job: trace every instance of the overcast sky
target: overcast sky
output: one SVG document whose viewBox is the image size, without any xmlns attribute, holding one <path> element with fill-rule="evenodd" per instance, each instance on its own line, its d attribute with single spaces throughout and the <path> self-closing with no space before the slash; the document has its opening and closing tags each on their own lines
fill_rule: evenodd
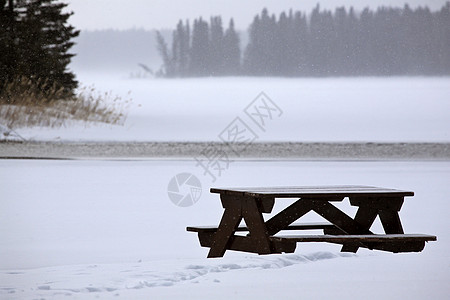
<svg viewBox="0 0 450 300">
<path fill-rule="evenodd" d="M 153 29 L 174 28 L 179 19 L 193 19 L 201 16 L 208 19 L 213 15 L 221 15 L 224 23 L 228 23 L 229 19 L 233 16 L 237 28 L 246 30 L 255 15 L 265 7 L 272 13 L 278 14 L 283 11 L 287 11 L 291 8 L 296 11 L 298 10 L 309 13 L 319 1 L 322 8 L 333 9 L 338 6 L 352 6 L 359 11 L 367 6 L 374 8 L 382 5 L 403 7 L 404 3 L 409 3 L 412 8 L 426 5 L 433 10 L 437 10 L 444 5 L 447 0 L 346 0 L 240 0 L 136 0 L 65 0 L 61 2 L 69 3 L 68 10 L 75 12 L 69 21 L 78 29 L 85 30 L 108 29 L 123 29 L 136 28 Z"/>
</svg>

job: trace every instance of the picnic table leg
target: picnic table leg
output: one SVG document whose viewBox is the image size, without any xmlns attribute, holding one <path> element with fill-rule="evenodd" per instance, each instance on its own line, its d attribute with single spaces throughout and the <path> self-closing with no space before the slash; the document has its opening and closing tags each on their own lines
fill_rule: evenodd
<svg viewBox="0 0 450 300">
<path fill-rule="evenodd" d="M 372 197 L 368 198 L 362 197 L 351 197 L 350 200 L 351 205 L 355 206 L 359 206 L 360 209 L 369 207 L 372 209 L 376 209 L 377 211 L 386 234 L 404 234 L 403 230 L 398 212 L 399 212 L 401 208 L 404 201 L 404 197 Z"/>
<path fill-rule="evenodd" d="M 395 211 L 384 210 L 379 212 L 380 219 L 386 234 L 402 234 L 404 233 L 398 212 L 396 211 Z"/>
<path fill-rule="evenodd" d="M 273 252 L 270 246 L 269 235 L 266 227 L 264 221 L 261 210 L 258 206 L 257 200 L 254 198 L 247 198 L 244 203 L 242 214 L 245 222 L 249 230 L 249 236 L 256 245 L 259 254 L 269 254 Z"/>
<path fill-rule="evenodd" d="M 369 230 L 378 214 L 378 210 L 370 207 L 366 207 L 362 206 L 364 207 L 359 207 L 354 219 L 364 230 Z M 341 252 L 349 252 L 356 253 L 359 248 L 360 247 L 356 244 L 344 244 L 341 250 Z"/>
<path fill-rule="evenodd" d="M 404 201 L 404 197 L 391 197 L 393 198 L 380 199 L 379 202 L 378 213 L 382 224 L 386 234 L 403 234 L 404 232 L 401 223 L 400 218 L 398 213 L 400 210 Z"/>
<path fill-rule="evenodd" d="M 214 239 L 209 252 L 208 258 L 223 257 L 225 251 L 242 219 L 241 208 L 237 201 L 235 206 L 231 206 L 226 207 L 217 231 L 214 236 Z"/>
</svg>

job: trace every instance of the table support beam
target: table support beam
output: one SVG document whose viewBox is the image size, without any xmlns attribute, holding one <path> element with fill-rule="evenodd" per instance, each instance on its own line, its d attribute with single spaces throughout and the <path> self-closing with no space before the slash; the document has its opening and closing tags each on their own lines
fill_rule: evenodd
<svg viewBox="0 0 450 300">
<path fill-rule="evenodd" d="M 242 219 L 241 208 L 240 206 L 236 207 L 232 207 L 226 208 L 223 215 L 219 226 L 209 252 L 208 258 L 223 257 L 224 254 L 231 240 L 231 238 L 234 234 Z"/>
<path fill-rule="evenodd" d="M 383 211 L 379 211 L 379 216 L 385 232 L 387 234 L 403 234 L 404 232 L 401 223 L 399 215 L 397 211 L 393 211 L 381 210 Z"/>
<path fill-rule="evenodd" d="M 270 236 L 274 235 L 282 230 L 287 228 L 291 224 L 301 217 L 307 213 L 312 210 L 312 204 L 310 200 L 306 200 L 300 199 L 295 202 L 282 211 L 277 214 L 267 221 L 266 224 L 267 229 Z"/>
<path fill-rule="evenodd" d="M 261 213 L 261 206 L 258 206 L 257 199 L 253 198 L 246 198 L 243 202 L 243 206 L 242 213 L 244 220 L 250 232 L 249 237 L 253 239 L 257 246 L 259 254 L 269 254 L 272 252 L 271 250 L 268 231 L 266 228 L 263 217 Z"/>
<path fill-rule="evenodd" d="M 361 228 L 365 230 L 370 230 L 370 228 L 375 220 L 378 214 L 378 210 L 367 206 L 362 206 L 364 207 L 359 207 L 354 219 L 358 224 L 360 224 Z M 358 244 L 351 243 L 348 244 L 344 244 L 342 248 L 341 247 L 341 252 L 349 252 L 356 253 L 359 247 Z"/>
<path fill-rule="evenodd" d="M 360 224 L 340 210 L 330 203 L 325 201 L 319 201 L 314 201 L 312 209 L 317 213 L 340 229 L 347 234 L 372 234 L 372 232 Z"/>
</svg>

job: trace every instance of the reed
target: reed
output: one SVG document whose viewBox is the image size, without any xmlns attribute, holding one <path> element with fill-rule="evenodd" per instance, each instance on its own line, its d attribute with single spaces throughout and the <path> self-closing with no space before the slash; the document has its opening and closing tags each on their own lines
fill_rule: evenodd
<svg viewBox="0 0 450 300">
<path fill-rule="evenodd" d="M 50 127 L 54 127 L 69 126 L 72 122 L 97 123 L 104 123 L 116 125 L 123 125 L 126 118 L 126 114 L 132 99 L 124 100 L 120 97 L 113 95 L 111 92 L 101 93 L 92 87 L 86 87 L 80 88 L 76 94 L 67 96 L 68 92 L 63 89 L 44 81 L 34 81 L 24 78 L 19 78 L 5 85 L 0 94 L 0 123 L 12 129 L 37 126 Z"/>
</svg>

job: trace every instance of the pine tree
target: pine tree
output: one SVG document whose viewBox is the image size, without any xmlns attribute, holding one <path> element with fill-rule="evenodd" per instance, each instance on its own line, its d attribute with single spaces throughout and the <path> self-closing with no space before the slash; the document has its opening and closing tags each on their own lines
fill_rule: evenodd
<svg viewBox="0 0 450 300">
<path fill-rule="evenodd" d="M 221 17 L 217 16 L 218 17 L 211 17 L 210 22 L 210 54 L 209 58 L 210 68 L 210 76 L 216 76 L 223 75 L 224 55 L 224 47 L 223 43 L 224 35 Z"/>
<path fill-rule="evenodd" d="M 435 69 L 434 74 L 443 74 L 450 75 L 450 2 L 446 2 L 445 6 L 441 10 L 435 14 L 433 22 L 434 27 L 433 28 L 434 43 L 436 51 L 437 61 L 438 63 Z"/>
<path fill-rule="evenodd" d="M 209 34 L 208 23 L 199 18 L 199 19 L 194 21 L 192 36 L 191 48 L 190 55 L 190 62 L 189 73 L 194 76 L 203 76 L 210 75 L 210 51 Z"/>
<path fill-rule="evenodd" d="M 224 58 L 223 62 L 222 71 L 223 75 L 236 75 L 240 74 L 240 64 L 241 56 L 240 45 L 240 41 L 239 37 L 234 28 L 234 22 L 231 18 L 228 28 L 225 33 L 223 41 L 223 52 Z"/>
<path fill-rule="evenodd" d="M 309 38 L 311 49 L 310 54 L 310 67 L 313 75 L 320 76 L 336 75 L 333 59 L 334 53 L 333 53 L 336 42 L 336 36 L 333 17 L 331 12 L 326 10 L 321 12 L 318 4 L 311 14 L 310 27 L 310 40 Z"/>
<path fill-rule="evenodd" d="M 373 38 L 374 32 L 373 34 L 374 29 L 373 25 L 374 23 L 374 19 L 373 12 L 368 9 L 370 8 L 365 8 L 360 15 L 359 21 L 359 25 L 357 31 L 357 42 L 358 46 L 356 50 L 355 57 L 357 68 L 356 75 L 367 75 L 374 71 L 378 69 L 376 60 L 375 59 L 374 49 L 375 45 Z"/>
<path fill-rule="evenodd" d="M 6 85 L 12 81 L 15 76 L 15 72 L 17 61 L 17 53 L 14 40 L 17 31 L 16 24 L 17 14 L 14 10 L 13 0 L 0 0 L 0 70 L 0 97 Z"/>
<path fill-rule="evenodd" d="M 68 52 L 73 45 L 72 39 L 80 33 L 67 23 L 68 19 L 73 13 L 63 13 L 62 11 L 68 4 L 58 3 L 54 0 L 23 0 L 14 2 L 9 0 L 8 11 L 10 18 L 9 24 L 1 29 L 2 47 L 7 47 L 10 56 L 5 66 L 2 60 L 2 71 L 7 73 L 2 75 L 9 81 L 24 77 L 40 88 L 42 93 L 49 93 L 56 90 L 63 91 L 57 94 L 64 97 L 71 97 L 78 84 L 73 73 L 68 70 L 68 65 L 73 55 Z M 4 42 L 3 36 L 10 36 L 14 41 L 13 45 Z M 5 13 L 5 7 L 3 2 L 3 16 Z"/>
<path fill-rule="evenodd" d="M 425 6 L 412 10 L 406 4 L 403 9 L 397 8 L 381 7 L 374 12 L 367 7 L 358 16 L 352 8 L 341 7 L 333 11 L 321 11 L 318 4 L 308 17 L 300 12 L 281 13 L 278 20 L 265 9 L 255 17 L 249 28 L 249 41 L 244 54 L 241 66 L 239 39 L 232 19 L 228 28 L 224 34 L 220 17 L 213 17 L 209 26 L 201 19 L 195 20 L 191 40 L 189 25 L 184 26 L 180 21 L 175 32 L 171 55 L 167 50 L 167 46 L 160 40 L 158 44 L 166 67 L 166 76 L 214 76 L 242 74 L 256 76 L 359 76 L 450 74 L 450 1 L 441 10 L 433 13 Z M 189 49 L 188 72 L 182 75 L 185 64 L 186 49 Z"/>
<path fill-rule="evenodd" d="M 293 69 L 293 74 L 299 76 L 305 76 L 309 74 L 308 61 L 308 26 L 307 22 L 306 15 L 307 14 L 303 15 L 299 12 L 295 12 L 293 19 L 293 31 L 292 42 L 295 55 L 292 64 Z"/>
<path fill-rule="evenodd" d="M 259 67 L 260 58 L 261 54 L 260 53 L 260 49 L 262 45 L 261 40 L 261 35 L 260 20 L 259 15 L 255 15 L 254 19 L 249 28 L 249 41 L 247 46 L 245 50 L 244 57 L 243 65 L 244 73 L 248 75 L 255 75 L 260 73 Z"/>
<path fill-rule="evenodd" d="M 162 69 L 158 71 L 158 75 L 164 76 L 167 77 L 172 77 L 176 75 L 175 70 L 174 62 L 172 58 L 172 56 L 169 52 L 167 43 L 162 35 L 159 31 L 156 31 L 157 49 L 162 58 L 163 62 Z M 175 43 L 175 41 L 172 42 Z"/>
<path fill-rule="evenodd" d="M 282 12 L 277 23 L 275 39 L 274 43 L 276 47 L 275 50 L 274 57 L 276 68 L 274 71 L 274 75 L 288 75 L 292 74 L 292 62 L 295 60 L 293 55 L 294 51 L 292 43 L 293 39 L 291 32 L 291 21 L 288 17 L 285 12 Z"/>
<path fill-rule="evenodd" d="M 277 44 L 277 23 L 274 15 L 269 16 L 268 10 L 264 8 L 260 17 L 257 15 L 250 27 L 249 34 L 249 43 L 246 49 L 244 59 L 244 65 L 245 73 L 250 75 L 263 76 L 273 75 L 279 67 L 277 61 L 279 46 Z"/>
<path fill-rule="evenodd" d="M 172 58 L 174 61 L 174 71 L 175 75 L 182 76 L 186 76 L 188 71 L 189 53 L 189 38 L 190 34 L 189 29 L 189 24 L 187 23 L 185 28 L 182 21 L 180 20 L 175 31 L 173 32 L 172 47 Z"/>
<path fill-rule="evenodd" d="M 183 34 L 180 43 L 180 75 L 183 76 L 187 76 L 189 71 L 189 66 L 190 44 L 190 28 L 189 21 L 186 21 L 186 23 L 185 28 L 181 27 Z"/>
</svg>

